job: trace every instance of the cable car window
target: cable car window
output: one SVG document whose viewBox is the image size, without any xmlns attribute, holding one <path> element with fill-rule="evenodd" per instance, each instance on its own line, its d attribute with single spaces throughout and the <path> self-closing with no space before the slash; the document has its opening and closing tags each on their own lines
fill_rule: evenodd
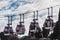
<svg viewBox="0 0 60 40">
<path fill-rule="evenodd" d="M 8 32 L 8 30 L 5 26 L 4 32 Z"/>
<path fill-rule="evenodd" d="M 25 29 L 24 25 L 20 24 L 22 25 L 17 25 L 16 32 L 18 32 L 18 34 L 24 34 L 25 33 Z"/>
<path fill-rule="evenodd" d="M 53 20 L 51 19 L 46 19 L 45 23 L 43 24 L 47 27 L 49 27 L 53 26 L 52 23 L 53 25 Z"/>
<path fill-rule="evenodd" d="M 31 23 L 30 25 L 30 29 L 35 29 L 35 27 L 34 23 Z"/>
<path fill-rule="evenodd" d="M 35 27 L 39 27 L 38 23 L 35 23 Z"/>
</svg>

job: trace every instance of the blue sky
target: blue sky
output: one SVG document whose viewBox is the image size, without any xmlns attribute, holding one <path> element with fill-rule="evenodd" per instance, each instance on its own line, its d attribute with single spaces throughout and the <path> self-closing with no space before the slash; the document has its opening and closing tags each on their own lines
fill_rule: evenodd
<svg viewBox="0 0 60 40">
<path fill-rule="evenodd" d="M 25 26 L 26 28 L 27 26 L 26 31 L 27 32 L 23 35 L 27 35 L 28 34 L 30 22 L 32 21 L 33 17 L 33 11 L 39 10 L 39 17 L 38 16 L 39 20 L 38 21 L 40 25 L 39 24 L 40 28 L 44 27 L 41 25 L 43 25 L 45 18 L 46 20 L 47 14 L 47 9 L 45 10 L 40 11 L 42 9 L 44 9 L 52 6 L 59 5 L 60 4 L 60 0 L 0 0 L 0 32 L 3 31 L 3 30 L 7 23 L 7 17 L 4 17 L 10 15 L 15 15 L 13 18 L 13 25 L 12 26 L 15 32 L 15 29 L 17 25 L 18 23 L 19 25 L 19 18 L 18 14 L 24 13 L 25 15 L 25 24 L 24 22 Z M 54 7 L 54 11 L 53 14 L 54 12 L 54 17 L 53 18 L 55 23 L 58 19 L 59 8 L 60 6 L 56 6 L 58 7 Z M 27 23 L 27 21 L 28 21 L 28 22 Z"/>
</svg>

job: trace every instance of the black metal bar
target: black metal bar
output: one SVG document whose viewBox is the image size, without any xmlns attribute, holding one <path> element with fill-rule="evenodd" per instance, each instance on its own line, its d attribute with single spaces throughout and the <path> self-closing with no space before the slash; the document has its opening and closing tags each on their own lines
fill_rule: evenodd
<svg viewBox="0 0 60 40">
<path fill-rule="evenodd" d="M 9 24 L 9 15 L 8 17 L 8 26 Z"/>
<path fill-rule="evenodd" d="M 24 13 L 23 15 L 23 24 L 24 22 Z"/>
<path fill-rule="evenodd" d="M 33 10 L 34 16 L 33 16 L 35 20 L 35 10 L 34 12 Z"/>
<path fill-rule="evenodd" d="M 12 24 L 12 15 L 11 17 L 11 26 Z"/>
<path fill-rule="evenodd" d="M 36 11 L 37 13 L 37 21 L 38 19 L 38 10 Z"/>
<path fill-rule="evenodd" d="M 8 16 L 7 15 L 8 19 L 8 25 L 7 23 L 8 27 L 10 27 L 9 20 L 10 17 Z"/>
<path fill-rule="evenodd" d="M 51 7 L 51 17 L 53 17 L 53 7 Z"/>
<path fill-rule="evenodd" d="M 21 14 L 19 14 L 20 18 L 20 25 L 21 23 Z"/>
<path fill-rule="evenodd" d="M 49 16 L 49 7 L 48 9 L 48 18 Z"/>
</svg>

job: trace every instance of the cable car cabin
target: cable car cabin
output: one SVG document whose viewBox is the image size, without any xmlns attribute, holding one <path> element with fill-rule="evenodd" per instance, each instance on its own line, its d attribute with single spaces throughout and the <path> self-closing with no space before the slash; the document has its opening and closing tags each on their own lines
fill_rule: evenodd
<svg viewBox="0 0 60 40">
<path fill-rule="evenodd" d="M 8 35 L 13 34 L 13 30 L 12 27 L 5 27 L 4 30 L 4 35 Z"/>
<path fill-rule="evenodd" d="M 25 32 L 25 26 L 21 24 L 22 25 L 17 25 L 16 30 L 17 33 L 20 34 L 24 34 Z"/>
<path fill-rule="evenodd" d="M 43 37 L 47 37 L 49 35 L 50 29 L 51 31 L 53 30 L 53 27 L 54 27 L 54 22 L 53 22 L 53 19 L 52 19 L 49 16 L 48 19 L 46 19 L 43 26 Z M 52 30 L 51 30 L 52 29 Z"/>
<path fill-rule="evenodd" d="M 31 37 L 32 36 L 33 38 L 34 34 L 36 38 L 41 38 L 42 37 L 41 32 L 41 28 L 40 30 L 38 22 L 31 22 L 29 32 L 29 36 Z"/>
<path fill-rule="evenodd" d="M 44 25 L 45 29 L 51 29 L 54 25 L 53 18 L 52 20 L 49 16 L 49 18 L 45 20 Z"/>
<path fill-rule="evenodd" d="M 37 29 L 39 26 L 37 22 L 36 23 L 32 22 L 31 21 L 30 28 L 30 32 L 38 32 Z"/>
<path fill-rule="evenodd" d="M 29 32 L 33 32 L 34 33 L 38 32 L 38 27 L 40 30 L 38 22 L 31 22 Z"/>
</svg>

